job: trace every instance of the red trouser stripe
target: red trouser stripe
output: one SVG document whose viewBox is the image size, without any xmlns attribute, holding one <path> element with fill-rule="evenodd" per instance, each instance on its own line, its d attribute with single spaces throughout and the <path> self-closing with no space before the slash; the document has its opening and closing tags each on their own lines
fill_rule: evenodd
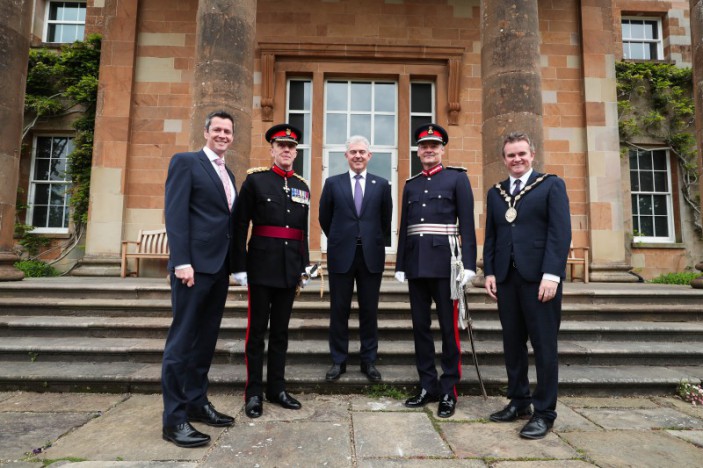
<svg viewBox="0 0 703 468">
<path fill-rule="evenodd" d="M 458 305 L 459 301 L 454 299 L 453 316 L 453 326 L 456 344 L 458 351 L 459 358 L 458 363 L 458 371 L 459 379 L 461 379 L 462 375 L 461 347 L 460 333 L 458 325 L 458 318 L 459 314 Z M 455 399 L 458 399 L 458 394 L 455 386 L 453 390 Z"/>
</svg>

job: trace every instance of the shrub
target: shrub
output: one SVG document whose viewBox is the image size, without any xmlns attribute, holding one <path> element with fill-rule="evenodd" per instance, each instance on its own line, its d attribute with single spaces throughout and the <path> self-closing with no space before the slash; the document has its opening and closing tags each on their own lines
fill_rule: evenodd
<svg viewBox="0 0 703 468">
<path fill-rule="evenodd" d="M 16 268 L 24 272 L 25 276 L 30 277 L 48 277 L 57 276 L 61 273 L 50 265 L 38 260 L 23 260 L 13 264 Z"/>
<path fill-rule="evenodd" d="M 691 281 L 697 278 L 702 275 L 700 273 L 692 272 L 679 272 L 673 273 L 663 274 L 657 277 L 650 280 L 649 283 L 668 284 L 685 285 L 689 285 Z"/>
</svg>

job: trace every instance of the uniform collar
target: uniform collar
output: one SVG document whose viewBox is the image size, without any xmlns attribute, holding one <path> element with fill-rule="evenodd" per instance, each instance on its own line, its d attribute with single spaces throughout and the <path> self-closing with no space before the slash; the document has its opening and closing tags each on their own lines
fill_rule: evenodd
<svg viewBox="0 0 703 468">
<path fill-rule="evenodd" d="M 441 163 L 427 170 L 422 170 L 422 175 L 427 177 L 432 176 L 438 173 L 443 170 L 443 166 Z"/>
<path fill-rule="evenodd" d="M 272 167 L 272 171 L 280 176 L 284 178 L 289 178 L 293 176 L 295 172 L 293 170 L 287 171 L 284 170 L 274 164 Z"/>
</svg>

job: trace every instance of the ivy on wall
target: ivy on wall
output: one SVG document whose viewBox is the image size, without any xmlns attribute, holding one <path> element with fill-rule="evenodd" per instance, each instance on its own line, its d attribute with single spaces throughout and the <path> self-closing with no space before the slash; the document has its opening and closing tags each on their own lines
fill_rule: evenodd
<svg viewBox="0 0 703 468">
<path fill-rule="evenodd" d="M 45 48 L 32 49 L 29 56 L 25 102 L 25 127 L 23 133 L 23 139 L 38 123 L 75 114 L 77 116 L 72 124 L 75 131 L 74 142 L 74 150 L 68 155 L 67 174 L 71 178 L 70 199 L 71 218 L 74 225 L 73 235 L 77 240 L 81 235 L 87 220 L 91 170 L 101 42 L 101 35 L 89 35 L 85 40 L 63 45 L 59 51 Z"/>
<path fill-rule="evenodd" d="M 671 148 L 681 170 L 682 182 L 681 190 L 683 198 L 693 214 L 694 227 L 699 234 L 703 234 L 703 227 L 701 223 L 700 201 L 697 191 L 697 155 L 695 135 L 695 115 L 692 72 L 691 68 L 679 68 L 672 64 L 647 62 L 617 62 L 616 69 L 620 137 L 626 151 L 628 146 L 635 146 L 632 141 L 639 137 L 644 137 L 664 143 Z"/>
</svg>

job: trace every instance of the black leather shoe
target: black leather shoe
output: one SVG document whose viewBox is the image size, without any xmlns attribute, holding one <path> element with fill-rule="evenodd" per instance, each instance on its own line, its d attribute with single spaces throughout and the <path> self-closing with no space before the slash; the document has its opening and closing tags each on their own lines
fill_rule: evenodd
<svg viewBox="0 0 703 468">
<path fill-rule="evenodd" d="M 327 382 L 332 382 L 338 380 L 342 374 L 346 373 L 346 363 L 342 363 L 340 364 L 335 364 L 330 368 L 326 374 L 325 378 Z"/>
<path fill-rule="evenodd" d="M 257 418 L 261 416 L 263 412 L 263 407 L 262 400 L 260 396 L 251 396 L 246 401 L 245 410 L 245 414 L 250 418 Z"/>
<path fill-rule="evenodd" d="M 430 394 L 423 388 L 420 393 L 410 398 L 405 401 L 405 406 L 411 408 L 417 408 L 425 406 L 427 403 L 432 402 L 438 401 L 437 397 Z"/>
<path fill-rule="evenodd" d="M 383 379 L 380 373 L 376 368 L 374 363 L 361 363 L 360 369 L 362 373 L 366 375 L 369 381 L 374 382 L 379 382 Z"/>
<path fill-rule="evenodd" d="M 180 447 L 189 448 L 202 446 L 208 444 L 210 441 L 210 436 L 196 430 L 188 421 L 174 426 L 163 426 L 162 436 L 164 440 L 169 441 Z"/>
<path fill-rule="evenodd" d="M 522 438 L 529 439 L 541 439 L 545 437 L 549 431 L 553 426 L 553 421 L 550 421 L 538 416 L 533 416 L 530 420 L 522 429 L 519 433 Z"/>
<path fill-rule="evenodd" d="M 281 406 L 286 409 L 298 410 L 302 407 L 301 403 L 285 391 L 281 391 L 277 396 L 273 397 L 267 394 L 267 398 L 270 402 L 279 404 Z"/>
<path fill-rule="evenodd" d="M 448 394 L 442 396 L 439 403 L 437 415 L 441 418 L 449 418 L 454 414 L 456 405 L 456 401 L 453 397 Z"/>
<path fill-rule="evenodd" d="M 516 420 L 520 417 L 532 415 L 532 411 L 529 405 L 523 408 L 518 408 L 510 404 L 505 406 L 502 410 L 492 413 L 489 418 L 491 421 L 498 422 L 511 422 Z"/>
<path fill-rule="evenodd" d="M 201 422 L 214 427 L 222 427 L 231 426 L 234 422 L 234 418 L 228 415 L 218 412 L 210 402 L 200 408 L 189 410 L 187 415 L 189 422 Z"/>
</svg>

